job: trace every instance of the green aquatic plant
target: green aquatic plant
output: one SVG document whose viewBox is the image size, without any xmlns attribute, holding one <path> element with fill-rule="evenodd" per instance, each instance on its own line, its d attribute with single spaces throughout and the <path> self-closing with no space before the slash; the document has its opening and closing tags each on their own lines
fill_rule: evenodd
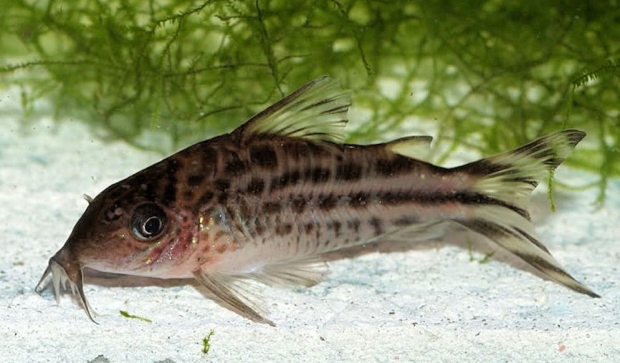
<svg viewBox="0 0 620 363">
<path fill-rule="evenodd" d="M 469 257 L 469 262 L 477 262 L 480 264 L 485 264 L 491 261 L 492 258 L 495 252 L 494 251 L 485 253 L 482 257 L 478 258 L 474 255 L 474 250 L 471 242 L 469 238 L 467 238 L 465 243 L 466 245 Z"/>
<path fill-rule="evenodd" d="M 119 312 L 121 316 L 122 316 L 129 319 L 134 319 L 149 323 L 152 323 L 152 320 L 150 319 L 131 314 L 126 311 L 120 310 Z"/>
<path fill-rule="evenodd" d="M 209 353 L 211 346 L 211 338 L 214 334 L 215 333 L 213 329 L 211 329 L 208 334 L 208 335 L 203 338 L 202 343 L 203 348 L 202 349 L 202 353 L 205 354 L 205 355 Z"/>
<path fill-rule="evenodd" d="M 620 9 L 614 1 L 576 1 L 527 2 L 434 0 L 414 2 L 354 0 L 157 1 L 119 0 L 8 0 L 0 15 L 1 85 L 21 88 L 25 119 L 50 110 L 36 110 L 35 100 L 48 99 L 57 120 L 82 119 L 103 136 L 123 139 L 136 146 L 168 153 L 211 135 L 229 131 L 259 110 L 302 84 L 327 73 L 355 91 L 354 116 L 347 137 L 350 142 L 371 142 L 406 133 L 430 133 L 437 137 L 436 161 L 443 161 L 453 151 L 463 147 L 486 155 L 515 147 L 538 136 L 565 128 L 585 129 L 589 136 L 567 163 L 598 173 L 601 201 L 610 178 L 620 176 L 620 73 L 617 62 L 620 57 Z"/>
</svg>

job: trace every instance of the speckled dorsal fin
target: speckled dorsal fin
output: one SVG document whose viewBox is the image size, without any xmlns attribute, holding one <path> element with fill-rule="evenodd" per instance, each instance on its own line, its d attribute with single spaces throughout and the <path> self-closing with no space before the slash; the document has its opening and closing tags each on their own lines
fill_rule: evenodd
<svg viewBox="0 0 620 363">
<path fill-rule="evenodd" d="M 240 133 L 242 140 L 262 135 L 276 135 L 309 139 L 317 141 L 327 141 L 341 143 L 344 139 L 343 130 L 347 122 L 347 111 L 351 104 L 350 91 L 342 90 L 337 82 L 327 76 L 323 76 L 303 86 L 292 93 L 251 118 L 233 133 Z"/>
<path fill-rule="evenodd" d="M 411 136 L 398 139 L 384 144 L 387 149 L 402 156 L 425 161 L 430 155 L 430 145 L 432 140 L 432 136 Z"/>
</svg>

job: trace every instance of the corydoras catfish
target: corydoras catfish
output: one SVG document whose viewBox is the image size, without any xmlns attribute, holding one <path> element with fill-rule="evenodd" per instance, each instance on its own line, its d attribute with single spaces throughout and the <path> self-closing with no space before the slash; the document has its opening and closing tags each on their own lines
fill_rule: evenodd
<svg viewBox="0 0 620 363">
<path fill-rule="evenodd" d="M 47 284 L 49 274 L 57 299 L 62 287 L 78 294 L 81 303 L 91 320 L 93 316 L 83 290 L 83 272 L 85 268 L 111 273 L 158 278 L 193 278 L 213 293 L 222 305 L 253 321 L 271 324 L 259 295 L 251 285 L 259 282 L 274 286 L 313 286 L 329 272 L 321 254 L 374 241 L 418 241 L 441 237 L 450 225 L 461 226 L 521 259 L 548 278 L 575 291 L 594 297 L 599 296 L 569 275 L 537 237 L 528 209 L 531 190 L 567 157 L 586 133 L 576 130 L 565 130 L 540 138 L 512 151 L 453 168 L 444 168 L 415 158 L 419 151 L 430 144 L 431 137 L 413 136 L 373 145 L 343 144 L 343 132 L 350 103 L 350 92 L 341 90 L 336 82 L 325 76 L 305 85 L 253 117 L 232 132 L 193 145 L 109 187 L 92 199 L 64 245 L 51 259 L 36 289 L 40 292 Z"/>
</svg>

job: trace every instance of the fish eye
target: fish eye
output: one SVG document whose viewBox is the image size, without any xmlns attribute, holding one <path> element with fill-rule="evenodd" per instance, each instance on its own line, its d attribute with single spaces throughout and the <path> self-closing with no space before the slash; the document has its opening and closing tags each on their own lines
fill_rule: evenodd
<svg viewBox="0 0 620 363">
<path fill-rule="evenodd" d="M 158 205 L 154 203 L 145 203 L 136 207 L 131 218 L 131 232 L 133 236 L 139 240 L 146 241 L 152 240 L 160 236 L 166 227 L 167 221 L 167 217 L 165 211 Z"/>
</svg>

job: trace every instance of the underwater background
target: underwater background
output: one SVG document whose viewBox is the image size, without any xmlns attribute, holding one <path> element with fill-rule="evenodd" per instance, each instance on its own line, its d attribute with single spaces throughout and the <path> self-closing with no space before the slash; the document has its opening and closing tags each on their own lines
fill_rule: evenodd
<svg viewBox="0 0 620 363">
<path fill-rule="evenodd" d="M 500 1 L 268 1 L 8 0 L 0 12 L 0 206 L 0 361 L 110 362 L 135 361 L 189 362 L 446 361 L 609 361 L 620 354 L 620 288 L 618 284 L 620 253 L 620 29 L 620 7 L 617 1 L 556 1 L 523 3 Z M 533 197 L 532 212 L 540 237 L 568 271 L 603 296 L 600 300 L 581 296 L 512 266 L 497 255 L 488 260 L 484 250 L 467 251 L 463 235 L 452 236 L 452 241 L 413 246 L 405 251 L 387 251 L 372 245 L 364 256 L 330 262 L 331 276 L 311 289 L 295 291 L 266 288 L 265 294 L 276 328 L 258 325 L 238 317 L 207 298 L 190 285 L 163 282 L 156 286 L 129 279 L 90 279 L 84 288 L 101 325 L 91 323 L 68 293 L 62 296 L 58 306 L 49 291 L 40 296 L 33 290 L 50 257 L 63 243 L 86 206 L 82 193 L 94 196 L 107 186 L 188 145 L 231 130 L 262 109 L 303 84 L 325 73 L 354 91 L 346 142 L 367 143 L 420 133 L 434 137 L 430 159 L 442 165 L 455 165 L 516 147 L 538 136 L 571 127 L 589 133 L 554 176 L 551 194 L 542 184 Z M 206 338 L 211 350 L 204 354 Z M 551 214 L 550 195 L 556 212 Z"/>
<path fill-rule="evenodd" d="M 103 139 L 121 139 L 137 147 L 169 153 L 210 136 L 230 131 L 254 113 L 314 78 L 327 74 L 354 91 L 354 106 L 347 141 L 363 143 L 385 139 L 389 135 L 420 133 L 436 136 L 436 161 L 441 161 L 460 146 L 487 155 L 519 146 L 535 137 L 566 128 L 580 128 L 589 134 L 588 140 L 567 163 L 598 173 L 599 202 L 603 201 L 608 178 L 620 176 L 620 26 L 620 11 L 617 1 L 552 1 L 528 3 L 472 0 L 396 1 L 327 0 L 309 1 L 147 1 L 131 0 L 107 1 L 9 0 L 0 15 L 0 87 L 19 87 L 24 123 L 38 119 L 40 114 L 53 115 L 57 122 L 74 118 L 88 124 Z"/>
</svg>

